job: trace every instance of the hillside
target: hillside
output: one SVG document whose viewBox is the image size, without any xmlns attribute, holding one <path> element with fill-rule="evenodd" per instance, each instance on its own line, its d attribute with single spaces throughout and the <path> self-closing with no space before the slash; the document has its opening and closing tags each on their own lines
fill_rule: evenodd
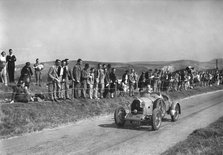
<svg viewBox="0 0 223 155">
<path fill-rule="evenodd" d="M 144 62 L 146 61 L 138 62 L 130 62 L 130 64 L 141 66 L 142 66 L 153 69 L 156 68 L 162 68 L 164 66 L 173 66 L 174 69 L 177 70 L 183 69 L 187 67 L 188 66 L 192 66 L 196 68 L 198 70 L 203 70 L 212 69 L 216 67 L 216 59 L 213 59 L 213 60 L 205 62 L 201 62 L 192 60 L 185 60 L 167 61 L 150 61 Z M 218 59 L 218 68 L 221 69 L 223 68 L 223 59 Z"/>
<path fill-rule="evenodd" d="M 179 60 L 175 61 L 148 61 L 146 62 L 144 61 L 124 63 L 104 62 L 102 62 L 102 64 L 106 64 L 110 63 L 112 66 L 118 70 L 116 72 L 119 79 L 125 71 L 126 70 L 130 68 L 134 68 L 138 74 L 141 74 L 142 71 L 146 71 L 149 69 L 160 69 L 164 66 L 173 66 L 174 69 L 177 70 L 183 69 L 187 67 L 188 66 L 193 66 L 198 70 L 202 70 L 211 69 L 215 68 L 215 61 L 217 60 L 213 60 L 206 62 L 202 62 L 190 60 Z M 49 71 L 50 66 L 52 66 L 54 62 L 50 61 L 52 62 L 44 62 L 45 66 L 45 68 L 43 71 L 43 81 L 46 81 L 47 75 L 48 69 Z M 16 70 L 16 78 L 18 79 L 21 69 L 24 65 L 17 65 Z M 100 62 L 92 61 L 84 61 L 84 63 L 89 63 L 90 65 L 90 67 L 97 67 L 97 64 Z M 76 60 L 72 60 L 69 63 L 69 65 L 72 69 L 75 64 L 76 64 Z M 219 59 L 219 68 L 222 69 L 223 67 L 223 59 Z"/>
</svg>

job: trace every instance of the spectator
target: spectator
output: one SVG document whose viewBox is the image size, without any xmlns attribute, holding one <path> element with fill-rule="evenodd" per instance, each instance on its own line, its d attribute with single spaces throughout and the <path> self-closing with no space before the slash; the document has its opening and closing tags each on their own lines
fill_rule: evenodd
<svg viewBox="0 0 223 155">
<path fill-rule="evenodd" d="M 74 95 L 73 93 L 74 98 L 80 98 L 80 93 L 81 85 L 80 81 L 81 83 L 81 77 L 82 65 L 83 61 L 80 59 L 78 59 L 77 62 L 78 63 L 74 66 L 73 71 L 73 78 L 74 82 L 73 80 L 74 85 L 73 83 Z"/>
<path fill-rule="evenodd" d="M 99 81 L 99 76 L 100 72 L 99 74 L 99 68 L 101 68 L 101 64 L 99 62 L 97 70 L 95 70 L 94 77 L 95 77 L 94 80 L 94 90 L 93 95 L 95 99 L 99 99 L 98 96 Z"/>
<path fill-rule="evenodd" d="M 142 72 L 142 74 L 140 76 L 138 84 L 139 88 L 140 93 L 146 86 L 146 85 L 145 81 L 146 83 L 145 72 Z"/>
<path fill-rule="evenodd" d="M 61 87 L 60 84 L 60 80 L 58 76 L 58 72 L 61 61 L 58 58 L 55 62 L 55 63 L 56 64 L 51 67 L 50 68 L 48 74 L 48 89 L 49 99 L 52 101 L 57 101 L 55 102 L 59 101 L 57 99 L 57 87 Z"/>
<path fill-rule="evenodd" d="M 60 65 L 58 67 L 57 73 L 59 81 L 59 85 L 57 85 L 57 94 L 56 92 L 58 99 L 63 99 L 62 94 L 62 84 L 63 80 L 62 82 L 63 70 L 64 68 L 66 63 L 65 63 L 63 59 L 61 62 L 60 60 Z"/>
<path fill-rule="evenodd" d="M 135 73 L 134 69 L 131 69 L 130 74 L 128 75 L 129 89 L 129 96 L 134 96 L 134 87 L 136 82 L 135 79 L 135 75 L 134 71 Z"/>
<path fill-rule="evenodd" d="M 105 98 L 109 97 L 110 85 L 110 71 L 109 73 L 108 69 L 106 65 L 103 65 L 105 76 L 105 81 L 104 79 L 105 87 L 104 85 L 105 88 L 104 93 L 103 97 L 104 95 L 104 99 Z"/>
<path fill-rule="evenodd" d="M 154 72 L 153 83 L 152 81 L 153 85 L 153 90 L 154 92 L 158 92 L 158 84 L 159 78 L 157 69 L 155 73 Z"/>
<path fill-rule="evenodd" d="M 116 91 L 117 87 L 116 89 L 117 84 L 116 86 L 117 82 L 117 78 L 115 73 L 116 71 L 115 67 L 114 69 L 113 67 L 110 74 L 110 82 L 111 80 L 110 87 L 110 95 L 112 99 L 115 95 L 116 97 Z"/>
<path fill-rule="evenodd" d="M 127 91 L 128 89 L 128 83 L 129 79 L 128 81 L 129 75 L 128 77 L 129 72 L 130 71 L 126 70 L 122 77 L 122 82 L 121 83 L 123 90 L 124 95 Z"/>
<path fill-rule="evenodd" d="M 64 92 L 62 97 L 66 99 L 69 99 L 70 101 L 69 88 L 69 80 L 70 80 L 74 79 L 72 78 L 72 74 L 71 69 L 70 71 L 68 64 L 69 64 L 68 60 L 70 59 L 67 59 L 63 60 L 63 67 L 62 82 L 62 90 L 65 90 L 62 92 Z"/>
<path fill-rule="evenodd" d="M 94 78 L 95 74 L 95 70 L 96 69 L 92 68 L 91 67 L 89 76 L 88 81 L 89 95 L 90 99 L 94 98 L 93 97 L 94 85 L 95 76 Z"/>
<path fill-rule="evenodd" d="M 14 88 L 11 101 L 10 103 L 14 103 L 15 101 L 17 102 L 21 102 L 28 103 L 29 101 L 33 101 L 33 99 L 31 93 L 31 92 L 25 84 L 25 82 L 21 80 L 20 80 L 15 88 Z"/>
<path fill-rule="evenodd" d="M 98 67 L 98 72 L 99 84 L 98 88 L 99 87 L 100 98 L 103 98 L 104 91 L 105 85 L 105 73 L 104 69 L 103 69 L 101 64 L 99 64 Z"/>
<path fill-rule="evenodd" d="M 41 73 L 44 68 L 44 65 L 41 63 L 39 63 L 39 59 L 37 57 L 36 62 L 36 64 L 35 62 L 33 69 L 34 67 L 35 72 L 36 84 L 37 85 L 41 86 L 42 78 L 42 73 Z"/>
<path fill-rule="evenodd" d="M 82 96 L 85 100 L 86 98 L 87 84 L 87 83 L 89 76 L 89 69 L 88 71 L 89 67 L 89 65 L 90 64 L 86 63 L 84 68 L 81 72 L 81 88 Z"/>
<path fill-rule="evenodd" d="M 33 74 L 32 70 L 30 66 L 30 62 L 26 62 L 25 66 L 22 68 L 21 73 L 21 77 L 20 75 L 19 81 L 24 81 L 26 86 L 29 88 L 30 87 L 31 77 Z"/>
<path fill-rule="evenodd" d="M 134 72 L 134 76 L 135 82 L 134 89 L 137 89 L 138 91 L 138 75 L 136 71 Z"/>
<path fill-rule="evenodd" d="M 1 82 L 5 84 L 5 86 L 9 85 L 7 83 L 7 78 L 6 71 L 7 73 L 6 68 L 6 54 L 3 50 L 3 52 L 1 52 L 0 59 L 0 79 L 3 81 Z"/>
<path fill-rule="evenodd" d="M 161 79 L 162 73 L 160 69 L 157 75 L 158 79 L 157 87 L 157 91 L 160 92 L 161 90 L 162 83 Z"/>
<path fill-rule="evenodd" d="M 16 58 L 14 54 L 13 56 L 13 50 L 11 49 L 9 49 L 9 55 L 7 55 L 6 60 L 8 64 L 7 67 L 7 69 L 9 77 L 9 81 L 10 83 L 14 83 L 14 79 L 15 65 Z"/>
</svg>

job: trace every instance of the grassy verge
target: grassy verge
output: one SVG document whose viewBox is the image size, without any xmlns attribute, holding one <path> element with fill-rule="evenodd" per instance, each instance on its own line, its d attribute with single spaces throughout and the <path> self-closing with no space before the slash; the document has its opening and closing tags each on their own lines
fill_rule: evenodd
<svg viewBox="0 0 223 155">
<path fill-rule="evenodd" d="M 194 132 L 189 135 L 187 139 L 181 142 L 180 142 L 173 147 L 168 150 L 161 155 L 173 155 L 184 154 L 188 154 L 211 155 L 218 155 L 223 154 L 223 117 L 222 117 L 215 122 L 209 125 L 208 127 L 195 130 Z"/>
<path fill-rule="evenodd" d="M 50 128 L 54 127 L 71 122 L 75 122 L 75 121 L 103 114 L 113 113 L 115 108 L 121 105 L 122 106 L 126 107 L 132 102 L 133 98 L 131 97 L 120 97 L 113 99 L 91 100 L 82 100 L 62 101 L 57 103 L 53 102 L 39 102 L 25 103 L 3 104 L 0 105 L 0 139 L 22 134 L 41 130 L 45 128 Z M 200 94 L 206 92 L 218 90 L 223 88 L 223 86 L 214 87 L 198 88 L 191 90 L 179 92 L 172 92 L 168 94 L 174 99 L 184 98 L 196 94 Z"/>
</svg>

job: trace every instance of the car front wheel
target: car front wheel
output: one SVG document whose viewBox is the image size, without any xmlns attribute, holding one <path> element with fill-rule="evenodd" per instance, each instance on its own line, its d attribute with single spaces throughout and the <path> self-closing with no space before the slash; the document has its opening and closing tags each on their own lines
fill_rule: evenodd
<svg viewBox="0 0 223 155">
<path fill-rule="evenodd" d="M 158 130 L 160 128 L 162 120 L 162 115 L 160 109 L 156 108 L 153 110 L 152 119 L 152 129 L 154 130 Z"/>
<path fill-rule="evenodd" d="M 115 111 L 114 115 L 115 123 L 117 126 L 118 127 L 123 127 L 125 123 L 125 119 L 126 113 L 125 109 L 122 107 L 118 107 Z"/>
</svg>

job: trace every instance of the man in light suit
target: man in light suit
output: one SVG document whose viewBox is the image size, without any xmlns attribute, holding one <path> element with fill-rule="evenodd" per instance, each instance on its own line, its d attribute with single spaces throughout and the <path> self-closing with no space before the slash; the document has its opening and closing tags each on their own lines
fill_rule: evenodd
<svg viewBox="0 0 223 155">
<path fill-rule="evenodd" d="M 60 86 L 60 82 L 61 82 L 59 77 L 58 74 L 59 68 L 61 64 L 61 62 L 58 58 L 55 62 L 55 63 L 56 64 L 51 67 L 50 68 L 48 74 L 48 89 L 49 99 L 52 101 L 56 101 L 57 103 L 57 88 L 62 86 Z"/>
</svg>

